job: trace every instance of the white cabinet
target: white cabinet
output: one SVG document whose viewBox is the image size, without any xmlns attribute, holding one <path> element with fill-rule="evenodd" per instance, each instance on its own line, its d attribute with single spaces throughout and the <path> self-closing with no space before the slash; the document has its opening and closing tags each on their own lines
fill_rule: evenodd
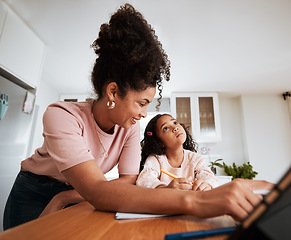
<svg viewBox="0 0 291 240">
<path fill-rule="evenodd" d="M 216 93 L 171 93 L 171 113 L 180 123 L 184 123 L 188 128 L 192 134 L 193 138 L 199 143 L 207 143 L 216 142 L 221 140 L 221 130 L 219 108 L 218 101 L 218 97 Z"/>
<path fill-rule="evenodd" d="M 6 16 L 0 37 L 0 67 L 18 79 L 22 81 L 26 84 L 35 89 L 38 85 L 39 80 L 42 68 L 45 46 L 43 43 L 32 31 L 16 14 L 16 13 L 2 2 L 0 2 L 2 6 L 0 9 L 5 12 L 5 7 L 7 10 Z M 2 13 L 1 16 L 2 19 Z"/>
</svg>

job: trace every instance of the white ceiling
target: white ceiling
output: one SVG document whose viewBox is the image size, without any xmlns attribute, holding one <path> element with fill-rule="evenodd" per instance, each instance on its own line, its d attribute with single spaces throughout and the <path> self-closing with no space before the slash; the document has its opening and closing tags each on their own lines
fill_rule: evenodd
<svg viewBox="0 0 291 240">
<path fill-rule="evenodd" d="M 131 0 L 132 5 L 143 14 L 148 21 L 155 29 L 171 61 L 171 81 L 164 84 L 164 96 L 169 96 L 171 91 L 214 91 L 233 94 L 242 93 L 281 93 L 291 90 L 291 0 L 143 0 Z M 47 45 L 47 49 L 42 78 L 59 92 L 69 94 L 90 92 L 90 74 L 95 56 L 90 46 L 97 36 L 101 24 L 108 21 L 111 14 L 126 1 L 118 0 L 5 0 L 43 41 Z"/>
</svg>

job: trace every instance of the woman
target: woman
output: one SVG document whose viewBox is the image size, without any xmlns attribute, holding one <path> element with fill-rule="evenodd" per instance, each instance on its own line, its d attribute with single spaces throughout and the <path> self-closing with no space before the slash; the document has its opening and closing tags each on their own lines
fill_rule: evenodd
<svg viewBox="0 0 291 240">
<path fill-rule="evenodd" d="M 4 230 L 39 217 L 42 211 L 46 214 L 62 208 L 69 203 L 76 203 L 85 199 L 98 210 L 111 211 L 155 213 L 185 213 L 203 217 L 217 216 L 223 214 L 229 214 L 238 219 L 244 218 L 262 198 L 252 192 L 253 185 L 259 187 L 268 185 L 262 181 L 256 183 L 236 181 L 225 187 L 205 192 L 183 191 L 168 189 L 148 189 L 140 187 L 134 185 L 139 171 L 140 152 L 138 120 L 146 116 L 146 108 L 155 95 L 157 85 L 160 92 L 162 77 L 169 81 L 169 62 L 153 30 L 140 13 L 135 10 L 131 5 L 125 3 L 111 18 L 109 24 L 102 24 L 98 37 L 92 46 L 97 56 L 92 74 L 92 82 L 98 96 L 96 101 L 80 103 L 58 103 L 50 105 L 44 115 L 43 121 L 44 127 L 44 142 L 42 147 L 36 150 L 35 154 L 21 163 L 21 170 L 12 189 L 6 205 L 4 216 Z M 104 175 L 111 168 L 118 163 L 120 178 L 112 181 L 107 181 Z"/>
</svg>

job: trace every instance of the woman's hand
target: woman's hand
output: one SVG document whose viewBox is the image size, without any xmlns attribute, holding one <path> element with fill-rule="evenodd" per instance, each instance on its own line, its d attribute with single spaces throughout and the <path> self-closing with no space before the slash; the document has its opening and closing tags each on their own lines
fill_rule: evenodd
<svg viewBox="0 0 291 240">
<path fill-rule="evenodd" d="M 196 195 L 190 201 L 193 205 L 191 208 L 194 210 L 193 215 L 204 218 L 222 215 L 227 214 L 232 216 L 236 220 L 241 221 L 247 217 L 257 204 L 262 200 L 262 196 L 254 193 L 253 190 L 260 189 L 266 189 L 271 190 L 274 186 L 274 184 L 264 181 L 254 180 L 240 179 L 236 179 L 231 182 L 216 188 L 209 191 L 195 192 L 192 193 Z"/>
<path fill-rule="evenodd" d="M 45 216 L 52 213 L 60 210 L 64 208 L 65 208 L 66 205 L 71 204 L 78 203 L 84 201 L 84 200 L 77 191 L 73 190 L 67 190 L 69 191 L 65 191 L 61 192 L 53 197 L 46 207 L 40 215 L 39 217 Z"/>
<path fill-rule="evenodd" d="M 212 188 L 208 183 L 203 181 L 203 179 L 197 179 L 197 180 L 193 182 L 193 186 L 192 190 L 197 191 L 204 191 L 211 190 Z"/>
</svg>

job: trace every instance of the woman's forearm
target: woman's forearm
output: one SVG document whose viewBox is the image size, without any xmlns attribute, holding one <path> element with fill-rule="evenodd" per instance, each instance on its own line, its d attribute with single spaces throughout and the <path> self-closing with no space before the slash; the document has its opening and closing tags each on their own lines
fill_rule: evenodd
<svg viewBox="0 0 291 240">
<path fill-rule="evenodd" d="M 151 189 L 128 184 L 119 181 L 107 181 L 99 167 L 92 161 L 88 161 L 62 172 L 65 176 L 85 200 L 89 201 L 97 210 L 112 211 L 131 212 L 165 214 L 190 214 L 199 217 L 213 217 L 221 215 L 228 214 L 239 220 L 244 219 L 262 199 L 262 197 L 253 193 L 254 188 L 266 189 L 270 188 L 274 185 L 263 181 L 236 180 L 217 188 L 207 191 L 185 191 L 172 189 L 162 188 Z"/>
<path fill-rule="evenodd" d="M 121 184 L 101 183 L 93 198 L 89 200 L 90 203 L 97 209 L 105 211 L 135 212 L 140 213 L 171 214 L 190 214 L 201 218 L 214 217 L 227 214 L 240 221 L 244 219 L 262 199 L 261 195 L 254 194 L 253 191 L 258 184 L 262 188 L 269 189 L 274 185 L 261 181 L 255 181 L 249 182 L 244 180 L 238 179 L 215 189 L 207 191 L 184 191 L 164 188 L 152 189 L 134 186 L 125 185 Z"/>
<path fill-rule="evenodd" d="M 185 205 L 187 202 L 187 197 L 186 191 L 177 191 L 179 190 L 160 188 L 156 189 L 140 187 L 132 185 L 120 183 L 121 182 L 98 182 L 98 189 L 92 191 L 91 197 L 87 200 L 97 209 L 107 211 L 133 212 L 154 213 L 163 213 L 170 214 L 183 213 L 187 213 L 187 208 Z"/>
</svg>

